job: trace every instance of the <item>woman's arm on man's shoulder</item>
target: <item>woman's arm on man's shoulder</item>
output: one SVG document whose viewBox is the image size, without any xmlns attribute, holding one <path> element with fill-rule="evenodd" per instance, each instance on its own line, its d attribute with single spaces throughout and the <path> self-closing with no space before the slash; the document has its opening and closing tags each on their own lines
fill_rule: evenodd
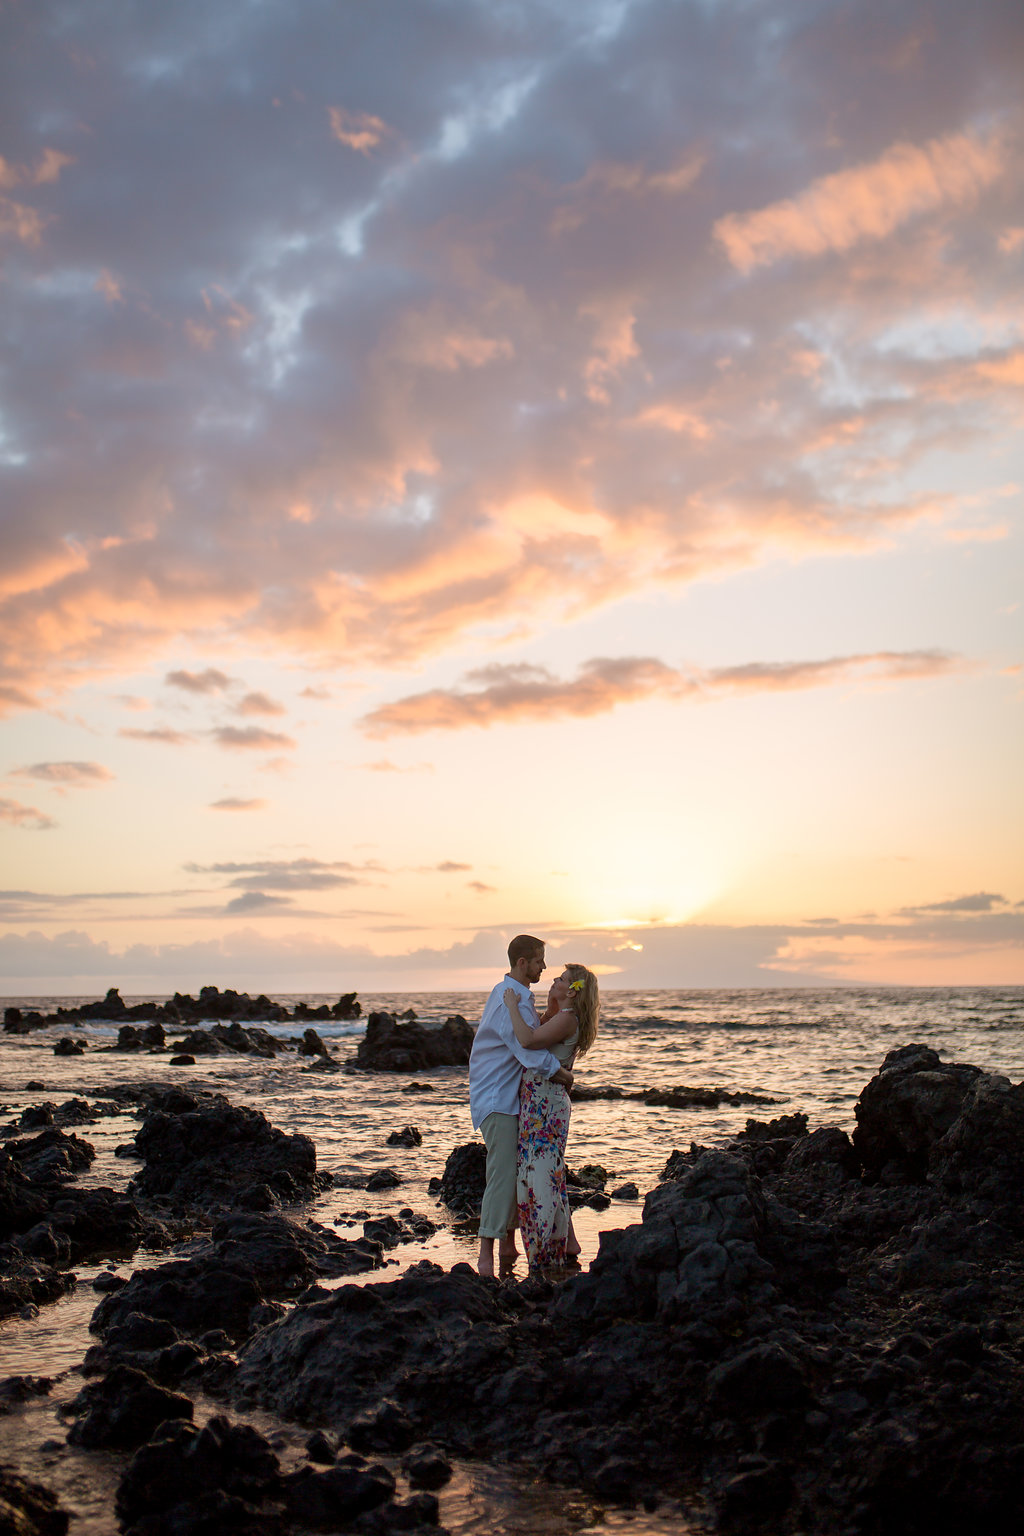
<svg viewBox="0 0 1024 1536">
<path fill-rule="evenodd" d="M 504 1000 L 508 1009 L 516 1039 L 523 1048 L 529 1050 L 549 1049 L 551 1045 L 559 1043 L 569 1038 L 577 1028 L 577 1019 L 571 1012 L 559 1013 L 536 1028 L 532 1028 L 524 1021 L 519 1007 L 518 996 L 514 989 L 508 987 L 504 994 Z"/>
</svg>

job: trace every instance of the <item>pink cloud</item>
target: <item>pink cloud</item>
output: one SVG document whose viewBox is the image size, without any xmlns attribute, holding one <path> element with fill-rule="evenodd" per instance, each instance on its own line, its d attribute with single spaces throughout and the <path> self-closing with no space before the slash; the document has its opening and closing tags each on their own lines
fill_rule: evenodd
<svg viewBox="0 0 1024 1536">
<path fill-rule="evenodd" d="M 12 770 L 11 777 L 28 778 L 66 788 L 91 786 L 113 780 L 116 776 L 104 766 L 93 762 L 71 761 L 43 762 Z"/>
<path fill-rule="evenodd" d="M 886 238 L 910 217 L 946 207 L 967 207 L 1006 169 L 1006 151 L 1001 137 L 994 133 L 985 138 L 965 132 L 922 144 L 896 143 L 878 159 L 816 180 L 802 193 L 749 214 L 730 214 L 718 220 L 713 231 L 734 266 L 744 273 L 789 256 L 807 257 L 847 250 L 862 240 Z"/>
<path fill-rule="evenodd" d="M 36 808 L 8 799 L 0 799 L 0 823 L 12 826 L 34 830 L 48 830 L 54 828 L 57 824 L 53 819 Z"/>
<path fill-rule="evenodd" d="M 779 663 L 755 663 L 706 671 L 673 669 L 655 658 L 600 658 L 584 663 L 575 679 L 563 682 L 542 668 L 522 665 L 494 666 L 468 674 L 466 680 L 477 687 L 432 690 L 379 707 L 358 722 L 366 734 L 375 737 L 545 719 L 562 714 L 587 717 L 605 713 L 622 704 L 657 697 L 676 699 L 688 697 L 711 698 L 731 693 L 788 691 L 851 682 L 901 681 L 945 675 L 963 665 L 963 660 L 942 651 L 882 652 L 821 660 Z"/>
<path fill-rule="evenodd" d="M 133 728 L 123 728 L 118 731 L 119 736 L 131 740 L 176 746 L 183 745 L 194 741 L 195 737 L 190 734 L 167 728 L 156 727 L 151 729 Z"/>
<path fill-rule="evenodd" d="M 226 797 L 211 803 L 209 808 L 217 810 L 234 812 L 258 810 L 266 807 L 269 802 L 264 799 L 256 798 L 249 799 L 234 797 Z"/>
<path fill-rule="evenodd" d="M 345 146 L 363 154 L 368 154 L 390 136 L 392 131 L 382 119 L 367 112 L 334 106 L 327 108 L 332 136 Z"/>
<path fill-rule="evenodd" d="M 244 716 L 260 715 L 279 716 L 286 713 L 285 707 L 271 699 L 263 692 L 248 692 L 238 703 L 235 707 L 235 713 Z"/>
</svg>

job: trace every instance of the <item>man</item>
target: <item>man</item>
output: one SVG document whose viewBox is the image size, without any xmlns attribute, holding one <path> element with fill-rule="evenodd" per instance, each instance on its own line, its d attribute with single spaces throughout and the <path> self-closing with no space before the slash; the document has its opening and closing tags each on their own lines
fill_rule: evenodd
<svg viewBox="0 0 1024 1536">
<path fill-rule="evenodd" d="M 519 993 L 521 1015 L 534 1029 L 540 1023 L 530 986 L 538 981 L 545 968 L 545 942 L 529 935 L 517 935 L 508 946 L 509 972 L 492 990 L 474 1038 L 469 1065 L 470 1108 L 474 1128 L 480 1129 L 487 1149 L 486 1180 L 479 1227 L 480 1244 L 477 1267 L 480 1274 L 490 1276 L 495 1274 L 493 1244 L 499 1239 L 499 1264 L 515 1259 L 516 1181 L 520 1076 L 524 1067 L 544 1071 L 549 1078 L 571 1088 L 574 1076 L 550 1051 L 525 1051 L 515 1037 L 503 994 L 510 984 Z"/>
</svg>

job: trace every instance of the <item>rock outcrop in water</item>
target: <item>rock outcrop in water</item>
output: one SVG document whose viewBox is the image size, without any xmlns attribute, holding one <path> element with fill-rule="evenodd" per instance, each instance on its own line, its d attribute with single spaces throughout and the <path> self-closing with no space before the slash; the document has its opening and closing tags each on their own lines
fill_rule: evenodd
<svg viewBox="0 0 1024 1536">
<path fill-rule="evenodd" d="M 131 1183 L 133 1192 L 150 1198 L 159 1197 L 174 1204 L 217 1205 L 237 1203 L 252 1209 L 265 1209 L 278 1202 L 307 1198 L 330 1185 L 330 1175 L 317 1171 L 316 1146 L 307 1136 L 283 1134 L 258 1111 L 233 1105 L 220 1094 L 194 1094 L 173 1088 L 151 1098 L 151 1108 L 133 1142 L 146 1165 Z"/>
<path fill-rule="evenodd" d="M 4 1012 L 4 1029 L 6 1033 L 23 1034 L 56 1024 L 81 1024 L 89 1022 L 119 1023 L 125 1042 L 121 1048 L 134 1048 L 131 1042 L 140 1035 L 150 1035 L 141 1042 L 150 1046 L 158 1041 L 155 1032 L 145 1030 L 124 1034 L 124 1027 L 140 1023 L 177 1029 L 194 1026 L 210 1020 L 252 1023 L 303 1021 L 314 1019 L 352 1020 L 360 1017 L 362 1009 L 356 993 L 342 994 L 333 1006 L 325 1005 L 313 1008 L 300 1001 L 292 1012 L 261 994 L 256 999 L 228 988 L 223 992 L 213 985 L 202 987 L 198 998 L 176 992 L 168 1003 L 146 1002 L 126 1006 L 118 988 L 109 988 L 103 1001 L 55 1009 L 51 1014 L 8 1006 Z"/>
<path fill-rule="evenodd" d="M 475 1032 L 461 1014 L 450 1017 L 441 1026 L 427 1026 L 415 1021 L 401 1022 L 392 1013 L 376 1012 L 369 1015 L 365 1034 L 359 1043 L 354 1063 L 359 1068 L 372 1071 L 407 1072 L 442 1066 L 467 1065 Z"/>
</svg>

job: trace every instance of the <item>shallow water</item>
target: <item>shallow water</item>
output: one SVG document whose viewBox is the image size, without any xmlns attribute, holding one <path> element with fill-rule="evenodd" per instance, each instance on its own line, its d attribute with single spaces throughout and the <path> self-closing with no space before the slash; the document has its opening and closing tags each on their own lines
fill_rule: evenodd
<svg viewBox="0 0 1024 1536">
<path fill-rule="evenodd" d="M 763 1094 L 775 1104 L 667 1110 L 628 1100 L 579 1102 L 572 1107 L 569 1166 L 599 1163 L 609 1172 L 609 1190 L 630 1179 L 640 1188 L 640 1201 L 614 1201 L 604 1213 L 582 1208 L 574 1217 L 585 1266 L 598 1250 L 599 1232 L 639 1220 L 643 1194 L 656 1183 L 673 1148 L 721 1143 L 747 1122 L 803 1110 L 811 1123 L 853 1128 L 856 1099 L 889 1050 L 917 1041 L 930 1045 L 947 1061 L 967 1061 L 1019 1081 L 1024 1077 L 1024 988 L 983 989 L 607 992 L 597 1046 L 578 1065 L 578 1082 L 634 1089 L 691 1085 Z M 94 1103 L 118 1084 L 148 1082 L 210 1090 L 261 1109 L 276 1126 L 313 1137 L 320 1166 L 346 1176 L 392 1167 L 403 1181 L 399 1188 L 374 1194 L 357 1189 L 330 1189 L 300 1213 L 355 1237 L 367 1217 L 408 1207 L 444 1224 L 431 1239 L 390 1251 L 387 1269 L 356 1277 L 356 1284 L 390 1279 L 423 1257 L 447 1267 L 476 1258 L 473 1223 L 453 1224 L 426 1189 L 454 1147 L 472 1138 L 464 1067 L 415 1074 L 427 1091 L 412 1091 L 406 1075 L 307 1072 L 295 1052 L 269 1060 L 240 1056 L 199 1058 L 193 1068 L 170 1067 L 168 1054 L 112 1052 L 116 1022 L 0 1036 L 0 1124 L 9 1124 L 29 1105 L 84 1096 Z M 90 1283 L 104 1266 L 77 1266 L 79 1284 L 73 1294 L 30 1319 L 10 1319 L 0 1326 L 0 1374 L 67 1375 L 50 1399 L 0 1421 L 4 1455 L 49 1483 L 78 1511 L 77 1536 L 110 1531 L 110 1497 L 122 1464 L 114 1457 L 68 1450 L 53 1406 L 74 1396 L 82 1382 L 75 1370 L 89 1344 L 88 1322 L 98 1298 Z M 494 1530 L 549 1536 L 600 1526 L 644 1536 L 695 1529 L 678 1506 L 646 1512 L 609 1509 L 503 1470 L 466 1463 L 442 1495 L 441 1522 L 459 1536 Z M 96 1160 L 80 1182 L 123 1188 L 138 1164 L 114 1154 L 133 1138 L 139 1118 L 123 1111 L 75 1130 L 96 1148 Z M 484 994 L 363 995 L 364 1014 L 379 1008 L 398 1013 L 410 1007 L 427 1023 L 458 1013 L 476 1022 Z M 364 1022 L 311 1021 L 338 1061 L 354 1054 Z M 267 1421 L 284 1455 L 300 1452 L 305 1433 Z M 419 1127 L 422 1147 L 387 1147 L 387 1134 L 408 1124 Z M 83 1057 L 54 1057 L 53 1044 L 70 1033 L 89 1045 Z M 87 999 L 3 999 L 45 1012 Z M 281 1038 L 300 1038 L 305 1023 L 265 1026 Z M 135 1266 L 159 1263 L 161 1255 L 138 1254 Z M 311 1007 L 336 999 L 305 996 Z M 299 996 L 275 996 L 292 1008 Z"/>
</svg>

